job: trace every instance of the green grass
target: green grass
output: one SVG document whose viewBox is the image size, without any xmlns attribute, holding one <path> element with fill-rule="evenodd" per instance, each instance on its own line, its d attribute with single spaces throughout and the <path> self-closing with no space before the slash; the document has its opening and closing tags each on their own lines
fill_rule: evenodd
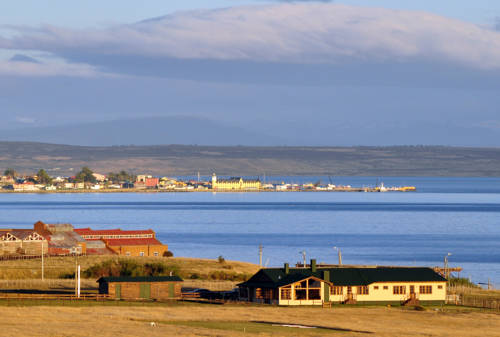
<svg viewBox="0 0 500 337">
<path fill-rule="evenodd" d="M 264 333 L 272 335 L 274 333 L 289 336 L 312 336 L 336 334 L 342 332 L 351 332 L 353 331 L 330 328 L 309 328 L 305 329 L 303 328 L 279 326 L 278 323 L 264 322 L 234 322 L 212 321 L 168 321 L 159 323 L 197 328 L 202 328 L 214 330 L 220 330 L 240 332 L 242 333 L 259 334 Z"/>
<path fill-rule="evenodd" d="M 80 300 L 36 299 L 18 299 L 14 298 L 12 299 L 0 299 L 0 307 L 8 306 L 21 307 L 44 306 L 90 307 L 95 306 L 120 306 L 129 307 L 133 306 L 138 307 L 167 307 L 188 306 L 197 305 L 197 304 L 188 302 L 174 301 L 157 302 L 155 301 L 140 301 L 106 300 L 94 301 L 96 300 Z"/>
</svg>

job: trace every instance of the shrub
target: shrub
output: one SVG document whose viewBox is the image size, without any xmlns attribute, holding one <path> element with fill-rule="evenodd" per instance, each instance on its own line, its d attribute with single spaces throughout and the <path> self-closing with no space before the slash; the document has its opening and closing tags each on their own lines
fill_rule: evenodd
<svg viewBox="0 0 500 337">
<path fill-rule="evenodd" d="M 471 282 L 469 279 L 465 278 L 457 278 L 451 277 L 450 279 L 449 277 L 448 284 L 451 286 L 460 286 L 474 288 L 479 288 L 481 287 Z"/>
<path fill-rule="evenodd" d="M 188 277 L 191 279 L 200 279 L 200 275 L 197 273 L 193 273 Z"/>
<path fill-rule="evenodd" d="M 163 253 L 163 257 L 172 257 L 175 255 L 170 251 L 166 251 Z"/>
<path fill-rule="evenodd" d="M 87 278 L 96 278 L 112 276 L 145 276 L 145 267 L 132 260 L 127 260 L 108 260 L 98 264 L 92 266 L 83 271 L 83 276 Z"/>
<path fill-rule="evenodd" d="M 217 260 L 218 260 L 218 262 L 222 264 L 223 262 L 224 264 L 225 260 L 223 256 L 221 256 L 223 255 L 219 256 Z"/>
<path fill-rule="evenodd" d="M 144 271 L 145 275 L 150 276 L 158 276 L 163 275 L 167 272 L 166 267 L 163 263 L 146 263 L 144 266 Z"/>
</svg>

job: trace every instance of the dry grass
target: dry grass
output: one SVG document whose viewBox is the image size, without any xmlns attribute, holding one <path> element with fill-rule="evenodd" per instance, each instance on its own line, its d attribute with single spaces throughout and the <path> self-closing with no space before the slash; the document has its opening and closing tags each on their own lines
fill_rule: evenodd
<svg viewBox="0 0 500 337">
<path fill-rule="evenodd" d="M 197 274 L 200 279 L 207 279 L 212 272 L 220 272 L 252 275 L 259 270 L 257 265 L 242 262 L 228 261 L 220 264 L 217 260 L 207 259 L 183 258 L 143 257 L 94 256 L 85 256 L 83 257 L 55 257 L 45 258 L 45 277 L 51 279 L 57 279 L 74 272 L 76 260 L 81 265 L 82 271 L 93 265 L 111 259 L 133 259 L 139 263 L 160 262 L 172 267 L 173 270 L 178 270 L 183 278 L 190 278 L 193 274 Z M 33 260 L 22 260 L 0 261 L 0 279 L 14 280 L 27 279 L 34 279 L 41 278 L 41 259 L 35 259 Z"/>
<path fill-rule="evenodd" d="M 333 309 L 311 308 L 282 308 L 266 306 L 226 306 L 204 305 L 180 305 L 182 306 L 130 307 L 42 307 L 3 307 L 0 325 L 2 335 L 11 336 L 17 335 L 28 336 L 137 336 L 246 336 L 250 335 L 269 336 L 300 336 L 305 335 L 326 336 L 334 335 L 355 336 L 433 336 L 439 337 L 452 336 L 499 336 L 500 326 L 500 315 L 491 312 L 418 311 L 381 307 L 366 308 L 352 307 L 337 307 Z M 254 332 L 248 330 L 246 334 L 241 330 L 257 321 L 312 325 L 331 328 L 335 330 L 316 330 L 305 334 L 299 329 L 272 329 L 268 327 L 259 330 L 253 325 Z M 150 322 L 158 322 L 157 327 L 151 327 Z"/>
<path fill-rule="evenodd" d="M 464 286 L 455 286 L 447 288 L 450 294 L 469 295 L 475 296 L 483 298 L 491 298 L 495 299 L 500 300 L 500 290 L 487 290 L 479 288 L 468 287 Z"/>
</svg>

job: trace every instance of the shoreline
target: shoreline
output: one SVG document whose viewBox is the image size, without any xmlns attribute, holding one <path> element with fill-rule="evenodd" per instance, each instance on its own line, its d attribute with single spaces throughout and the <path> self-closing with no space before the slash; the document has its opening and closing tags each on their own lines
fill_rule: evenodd
<svg viewBox="0 0 500 337">
<path fill-rule="evenodd" d="M 407 193 L 416 192 L 416 190 L 410 191 L 379 191 L 372 188 L 353 188 L 351 189 L 323 190 L 265 190 L 267 189 L 255 190 L 251 189 L 247 190 L 213 190 L 209 189 L 203 190 L 173 190 L 151 189 L 102 189 L 96 190 L 86 189 L 64 190 L 45 190 L 23 191 L 6 190 L 0 189 L 0 194 L 77 194 L 100 193 L 275 193 L 298 192 L 305 192 L 332 193 L 336 192 L 343 193 Z"/>
</svg>

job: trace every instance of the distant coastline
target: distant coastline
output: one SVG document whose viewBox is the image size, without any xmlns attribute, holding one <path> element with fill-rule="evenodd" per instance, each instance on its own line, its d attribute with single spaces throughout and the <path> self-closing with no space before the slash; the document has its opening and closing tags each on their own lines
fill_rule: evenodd
<svg viewBox="0 0 500 337">
<path fill-rule="evenodd" d="M 410 146 L 302 147 L 277 146 L 271 147 L 227 146 L 169 145 L 137 146 L 113 146 L 101 147 L 64 145 L 24 142 L 0 142 L 0 170 L 12 167 L 22 173 L 30 173 L 44 167 L 51 176 L 63 175 L 68 176 L 74 175 L 82 166 L 89 166 L 96 172 L 108 173 L 123 170 L 136 174 L 147 172 L 155 176 L 195 176 L 199 171 L 203 175 L 210 175 L 216 171 L 220 176 L 234 174 L 240 176 L 349 176 L 437 177 L 500 177 L 500 148 L 484 148 L 433 146 Z"/>
</svg>

